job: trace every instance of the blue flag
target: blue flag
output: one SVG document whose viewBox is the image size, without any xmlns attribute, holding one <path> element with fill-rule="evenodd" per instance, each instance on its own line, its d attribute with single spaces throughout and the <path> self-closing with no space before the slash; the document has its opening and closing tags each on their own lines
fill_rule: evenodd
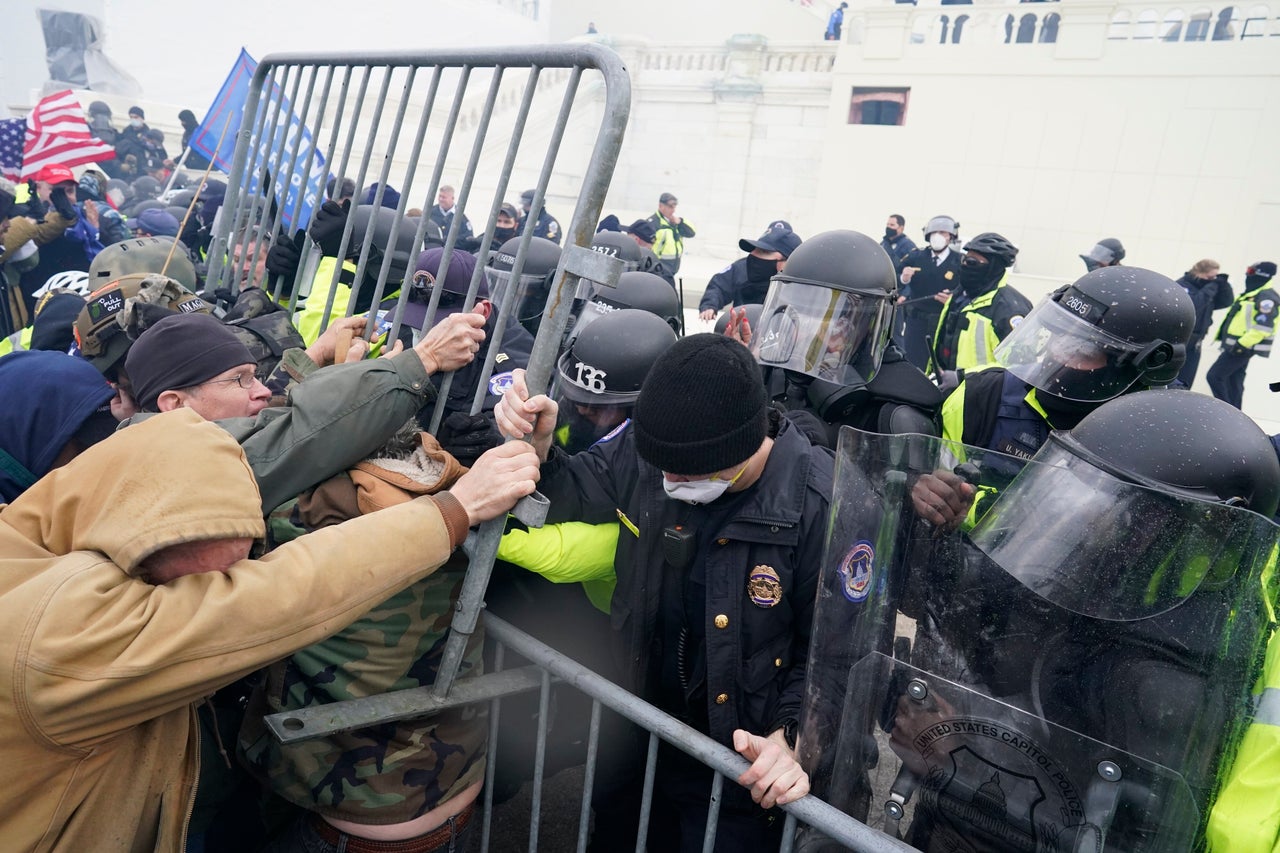
<svg viewBox="0 0 1280 853">
<path fill-rule="evenodd" d="M 270 174 L 276 201 L 281 208 L 285 228 L 289 231 L 306 228 L 314 209 L 320 202 L 327 175 L 323 154 L 316 150 L 309 175 L 304 173 L 314 141 L 311 132 L 302 124 L 278 86 L 274 82 L 259 100 L 257 116 L 244 117 L 245 105 L 257 63 L 243 48 L 229 75 L 190 140 L 190 147 L 211 160 L 220 169 L 229 173 L 234 157 L 237 133 L 246 117 L 253 129 L 265 110 L 268 121 L 274 115 L 288 117 L 288 124 L 271 129 L 261 138 L 251 140 L 252 145 L 246 165 L 249 177 L 247 192 L 254 194 L 260 192 L 260 184 L 266 172 Z M 283 193 L 283 173 L 292 162 L 293 168 L 287 183 L 288 191 Z M 301 134 L 296 161 L 292 160 L 294 143 Z M 301 206 L 295 215 L 300 190 L 302 194 Z"/>
</svg>

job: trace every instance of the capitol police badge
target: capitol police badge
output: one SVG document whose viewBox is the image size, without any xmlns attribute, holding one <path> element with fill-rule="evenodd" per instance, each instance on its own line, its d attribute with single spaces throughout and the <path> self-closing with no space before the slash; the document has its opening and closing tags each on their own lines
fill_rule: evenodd
<svg viewBox="0 0 1280 853">
<path fill-rule="evenodd" d="M 767 565 L 758 565 L 750 572 L 748 580 L 747 591 L 752 603 L 761 608 L 770 608 L 781 602 L 783 593 L 779 576 L 775 569 Z"/>
<path fill-rule="evenodd" d="M 868 597 L 873 574 L 874 549 L 871 542 L 859 539 L 841 561 L 839 572 L 841 591 L 850 602 L 860 603 Z"/>
</svg>

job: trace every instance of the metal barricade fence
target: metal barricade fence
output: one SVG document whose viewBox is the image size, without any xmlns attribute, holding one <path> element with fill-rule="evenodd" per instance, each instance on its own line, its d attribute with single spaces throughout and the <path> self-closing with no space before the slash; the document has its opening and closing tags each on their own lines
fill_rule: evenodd
<svg viewBox="0 0 1280 853">
<path fill-rule="evenodd" d="M 659 740 L 669 744 L 714 770 L 704 850 L 714 850 L 718 809 L 726 776 L 731 786 L 750 764 L 735 752 L 490 613 L 485 618 L 486 638 L 498 644 L 498 672 L 459 681 L 447 698 L 437 696 L 427 687 L 271 715 L 266 718 L 271 731 L 285 744 L 387 722 L 419 717 L 462 705 L 488 701 L 490 733 L 487 763 L 481 850 L 488 852 L 493 808 L 493 779 L 498 760 L 496 748 L 502 697 L 538 689 L 539 709 L 528 850 L 538 850 L 551 685 L 555 681 L 592 697 L 581 807 L 578 816 L 577 851 L 586 849 L 600 733 L 601 708 L 611 709 L 649 733 L 637 851 L 645 851 L 645 832 L 652 803 Z M 884 853 L 915 849 L 860 822 L 812 795 L 781 807 L 788 813 L 780 853 L 791 853 L 800 822 L 814 828 L 833 843 L 856 853 Z M 513 670 L 501 670 L 504 648 L 517 653 L 533 664 Z"/>
<path fill-rule="evenodd" d="M 360 285 L 373 273 L 370 318 L 385 298 L 396 297 L 387 340 L 396 339 L 411 287 L 392 257 L 402 228 L 414 228 L 406 254 L 411 265 L 428 233 L 430 209 L 447 173 L 459 174 L 453 220 L 443 240 L 439 274 L 426 306 L 426 318 L 436 316 L 446 271 L 460 246 L 463 217 L 470 208 L 486 223 L 462 310 L 470 310 L 478 296 L 499 210 L 516 175 L 530 175 L 535 194 L 509 275 L 514 282 L 522 274 L 537 212 L 542 208 L 570 123 L 575 120 L 574 144 L 592 140 L 573 194 L 578 198 L 528 366 L 527 381 L 533 394 L 546 390 L 580 282 L 612 287 L 622 267 L 618 260 L 589 250 L 630 112 L 630 80 L 618 56 L 598 45 L 378 54 L 273 54 L 261 60 L 249 89 L 224 204 L 209 252 L 208 288 L 238 291 L 240 266 L 267 251 L 275 240 L 294 240 L 305 209 L 320 207 L 325 183 L 338 189 L 351 176 L 358 196 L 373 178 L 373 207 L 381 205 L 390 186 L 401 188 L 386 251 L 375 250 L 373 216 L 361 234 L 347 215 L 328 278 L 317 274 L 321 252 L 309 235 L 301 237 L 301 262 L 292 281 L 274 281 L 272 296 L 293 311 L 319 312 L 322 330 L 333 316 L 357 314 Z M 491 702 L 491 749 L 495 748 L 503 696 L 539 689 L 541 707 L 529 849 L 537 849 L 549 692 L 553 677 L 593 698 L 578 848 L 585 849 L 602 707 L 611 709 L 650 732 L 643 812 L 651 807 L 658 742 L 666 741 L 714 770 L 705 850 L 713 849 L 723 777 L 734 779 L 749 766 L 739 755 L 494 616 L 486 620 L 488 636 L 534 665 L 455 681 L 467 642 L 476 629 L 504 522 L 501 518 L 483 525 L 465 543 L 470 562 L 434 685 L 267 717 L 276 737 L 291 742 L 480 702 Z M 797 819 L 856 851 L 909 850 L 905 845 L 853 819 L 812 796 L 788 805 L 783 851 L 793 847 Z M 479 413 L 517 288 L 510 287 L 501 303 L 470 413 Z M 531 527 L 542 524 L 546 503 L 535 495 L 523 500 L 513 513 Z M 425 193 L 418 191 L 423 216 L 415 223 L 406 216 L 422 169 L 430 169 Z M 441 422 L 452 376 L 445 376 L 431 420 L 433 432 Z M 338 283 L 348 262 L 352 284 L 346 304 L 335 304 Z M 494 140 L 506 142 L 500 164 L 485 172 L 485 154 L 495 151 Z M 493 778 L 486 794 L 484 843 L 487 850 Z M 553 104 L 554 123 L 530 121 Z M 363 336 L 370 341 L 379 323 L 366 322 Z M 443 101 L 449 102 L 443 122 L 433 122 Z M 581 85 L 586 74 L 597 77 L 597 85 Z M 636 849 L 644 850 L 643 829 Z"/>
</svg>

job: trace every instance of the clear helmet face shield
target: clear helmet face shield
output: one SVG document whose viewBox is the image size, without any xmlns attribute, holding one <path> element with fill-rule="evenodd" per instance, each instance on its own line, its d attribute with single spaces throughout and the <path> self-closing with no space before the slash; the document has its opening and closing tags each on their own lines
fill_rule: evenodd
<svg viewBox="0 0 1280 853">
<path fill-rule="evenodd" d="M 1094 619 L 1125 622 L 1151 618 L 1176 608 L 1204 587 L 1217 588 L 1234 580 L 1244 549 L 1257 539 L 1254 531 L 1265 528 L 1263 517 L 1240 508 L 1135 484 L 1116 478 L 1073 453 L 1055 436 L 1034 458 L 1038 464 L 1026 467 L 1000 495 L 971 531 L 971 542 L 1007 574 L 1037 596 L 1055 606 Z"/>
<path fill-rule="evenodd" d="M 1174 347 L 1164 340 L 1140 345 L 1112 335 L 1085 319 L 1091 307 L 1082 304 L 1078 311 L 1065 304 L 1071 298 L 1069 293 L 1061 303 L 1048 299 L 1037 305 L 997 347 L 994 354 L 997 363 L 1035 388 L 1058 397 L 1079 402 L 1101 402 L 1112 399 L 1123 393 L 1149 369 L 1163 367 L 1174 358 Z"/>
<path fill-rule="evenodd" d="M 858 384 L 871 380 L 877 372 L 891 331 L 893 308 L 891 294 L 870 295 L 833 289 L 819 285 L 789 280 L 780 275 L 772 281 L 751 346 L 753 354 L 762 365 L 781 368 L 841 385 Z"/>
<path fill-rule="evenodd" d="M 485 267 L 484 272 L 491 300 L 504 316 L 514 311 L 518 321 L 523 322 L 541 314 L 543 305 L 532 306 L 527 304 L 527 297 L 544 281 L 545 276 L 529 274 L 523 274 L 513 280 L 511 271 Z M 508 292 L 514 289 L 514 295 L 508 298 Z"/>
</svg>

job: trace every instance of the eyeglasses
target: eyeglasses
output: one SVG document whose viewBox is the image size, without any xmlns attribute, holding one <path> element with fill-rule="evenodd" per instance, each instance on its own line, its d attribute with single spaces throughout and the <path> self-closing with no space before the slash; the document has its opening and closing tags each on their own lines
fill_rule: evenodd
<svg viewBox="0 0 1280 853">
<path fill-rule="evenodd" d="M 256 379 L 255 373 L 243 372 L 229 378 L 209 380 L 205 382 L 199 383 L 194 387 L 211 384 L 236 383 L 238 387 L 244 390 L 251 390 Z"/>
</svg>

